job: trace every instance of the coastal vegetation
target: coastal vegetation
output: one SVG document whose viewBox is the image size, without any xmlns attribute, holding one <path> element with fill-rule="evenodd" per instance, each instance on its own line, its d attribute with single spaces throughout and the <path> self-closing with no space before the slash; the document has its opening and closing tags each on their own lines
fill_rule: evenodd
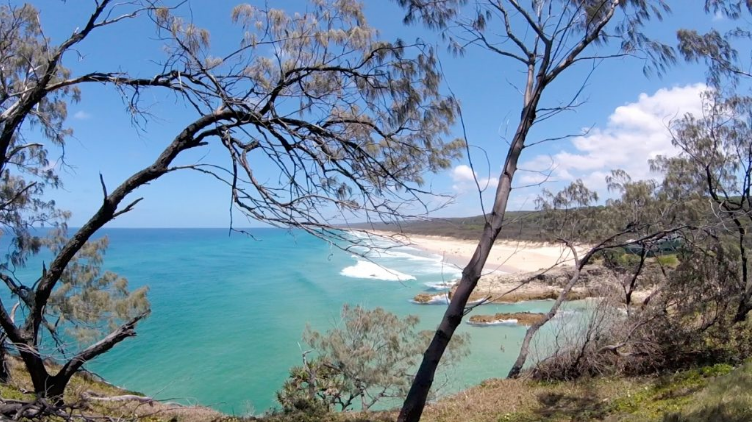
<svg viewBox="0 0 752 422">
<path fill-rule="evenodd" d="M 0 170 L 3 184 L 0 223 L 11 248 L 0 270 L 7 293 L 0 304 L 2 342 L 22 357 L 38 400 L 11 417 L 40 416 L 62 412 L 64 394 L 71 377 L 85 364 L 134 334 L 137 323 L 149 314 L 145 288 L 129 293 L 125 279 L 99 269 L 106 240 L 91 241 L 100 228 L 124 214 L 134 211 L 143 198 L 132 198 L 136 190 L 170 173 L 192 171 L 215 178 L 228 189 L 235 212 L 275 226 L 295 227 L 321 237 L 336 238 L 341 234 L 329 224 L 332 208 L 342 216 L 361 215 L 387 219 L 402 216 L 397 210 L 414 201 L 419 206 L 424 172 L 447 168 L 464 146 L 461 140 L 445 139 L 456 115 L 457 102 L 439 92 L 440 77 L 433 49 L 421 43 L 383 42 L 367 24 L 359 2 L 316 2 L 306 15 L 291 15 L 282 10 L 240 5 L 226 18 L 238 26 L 240 47 L 221 46 L 212 50 L 209 32 L 180 17 L 178 8 L 149 1 L 118 2 L 103 0 L 92 3 L 90 14 L 59 43 L 46 36 L 38 9 L 29 4 L 0 6 L 0 70 Z M 178 129 L 152 163 L 128 176 L 112 190 L 101 173 L 102 204 L 70 237 L 65 223 L 69 215 L 46 196 L 60 186 L 65 144 L 73 134 L 66 125 L 67 105 L 80 99 L 80 87 L 96 83 L 122 95 L 127 115 L 138 128 L 150 119 L 144 93 L 179 97 L 194 117 Z M 120 68 L 78 73 L 66 66 L 84 42 L 131 20 L 149 20 L 167 57 L 154 59 L 156 72 L 144 77 Z M 18 280 L 12 271 L 46 245 L 54 258 L 42 266 L 36 279 Z M 210 145 L 226 149 L 228 160 L 221 165 L 179 161 L 190 152 Z M 250 162 L 261 159 L 279 170 L 281 177 L 261 182 L 256 178 Z M 79 351 L 71 355 L 62 332 L 80 334 Z M 44 361 L 49 357 L 66 361 L 52 374 Z M 57 354 L 51 355 L 47 345 L 57 346 Z M 35 229 L 53 226 L 50 234 Z M 290 110 L 289 101 L 294 99 L 298 109 Z M 10 295 L 15 304 L 5 302 Z"/>
<path fill-rule="evenodd" d="M 420 320 L 414 316 L 408 316 L 402 319 L 380 308 L 368 310 L 358 306 L 352 307 L 344 305 L 338 326 L 323 334 L 307 327 L 302 339 L 310 349 L 302 352 L 303 365 L 290 369 L 290 377 L 276 396 L 285 413 L 303 413 L 317 410 L 323 413 L 336 409 L 342 411 L 355 409 L 366 411 L 382 402 L 403 397 L 411 382 L 411 373 L 430 337 L 430 331 L 419 331 L 415 328 Z M 468 353 L 468 336 L 460 336 L 449 351 L 448 361 L 450 366 Z M 308 359 L 307 355 L 313 351 L 315 358 Z"/>
<path fill-rule="evenodd" d="M 641 422 L 703 422 L 712 419 L 736 422 L 749 421 L 752 402 L 748 387 L 752 377 L 752 364 L 746 363 L 737 367 L 721 364 L 707 366 L 655 376 L 631 377 L 597 377 L 563 382 L 541 381 L 526 379 L 491 379 L 462 393 L 445 398 L 428 405 L 422 419 L 429 422 L 451 422 L 455 421 L 484 422 L 510 421 L 521 422 L 561 422 L 573 420 L 630 421 Z M 72 418 L 84 413 L 92 419 L 145 420 L 156 422 L 182 421 L 191 422 L 211 421 L 229 422 L 391 422 L 397 414 L 390 411 L 332 413 L 311 409 L 295 412 L 278 412 L 256 417 L 227 416 L 208 408 L 182 406 L 174 403 L 155 401 L 137 392 L 120 390 L 82 372 L 73 377 L 67 397 L 71 402 L 81 397 L 76 395 L 86 391 L 91 397 L 139 397 L 143 400 L 121 401 L 90 401 L 86 407 L 68 414 Z M 8 405 L 31 399 L 27 391 L 31 384 L 17 361 L 11 359 L 12 383 L 0 386 L 0 393 Z"/>
<path fill-rule="evenodd" d="M 518 378 L 527 361 L 531 340 L 542 326 L 555 317 L 565 298 L 580 281 L 580 272 L 600 255 L 617 275 L 622 292 L 606 296 L 581 334 L 533 368 L 533 376 L 545 379 L 570 379 L 609 373 L 630 374 L 658 371 L 708 362 L 738 362 L 746 358 L 750 288 L 747 258 L 751 171 L 748 98 L 738 94 L 740 80 L 749 76 L 736 61 L 738 57 L 733 42 L 749 33 L 740 29 L 723 35 L 716 31 L 703 35 L 687 30 L 679 32 L 679 53 L 688 61 L 705 60 L 709 65 L 708 90 L 703 95 L 703 116 L 683 116 L 672 123 L 673 143 L 681 152 L 675 157 L 656 156 L 650 168 L 663 174 L 663 181 L 633 181 L 624 171 L 614 169 L 605 181 L 617 198 L 607 200 L 605 209 L 593 207 L 599 196 L 578 180 L 556 194 L 543 190 L 537 205 L 544 212 L 541 233 L 550 240 L 561 242 L 570 249 L 574 270 L 544 318 L 529 326 L 518 357 L 507 376 Z M 677 59 L 672 47 L 648 38 L 640 28 L 670 9 L 665 2 L 573 2 L 553 8 L 553 2 L 533 2 L 528 9 L 514 1 L 476 6 L 477 17 L 468 18 L 460 13 L 460 3 L 430 3 L 406 0 L 407 21 L 418 20 L 439 31 L 459 51 L 470 45 L 521 63 L 528 73 L 521 92 L 523 101 L 520 121 L 509 147 L 496 190 L 492 211 L 484 216 L 485 222 L 475 256 L 465 268 L 397 420 L 416 421 L 420 420 L 435 369 L 467 309 L 489 253 L 504 224 L 507 205 L 520 153 L 531 144 L 527 138 L 531 127 L 540 120 L 542 114 L 563 112 L 567 107 L 544 108 L 538 104 L 543 93 L 558 75 L 577 62 L 618 56 L 644 54 L 645 63 L 660 72 Z M 662 270 L 657 277 L 643 277 L 647 259 L 668 242 L 681 244 L 683 251 L 675 270 Z M 739 2 L 707 1 L 705 10 L 737 20 L 752 4 Z M 648 279 L 652 291 L 637 310 L 633 310 L 635 290 Z M 606 251 L 618 248 L 639 253 L 639 260 L 612 259 Z M 622 40 L 617 51 L 602 53 L 612 39 Z M 510 10 L 523 17 L 520 29 L 510 17 Z M 584 254 L 578 253 L 577 243 L 586 240 L 590 245 Z M 491 20 L 505 24 L 497 31 L 489 30 Z M 596 40 L 604 41 L 586 54 L 582 53 Z M 520 35 L 528 30 L 534 34 L 529 43 Z M 624 317 L 612 311 L 624 309 Z M 499 35 L 504 43 L 490 39 Z"/>
<path fill-rule="evenodd" d="M 635 420 L 678 421 L 751 420 L 752 344 L 752 277 L 749 266 L 752 218 L 752 97 L 744 94 L 751 76 L 736 49 L 751 37 L 748 27 L 721 33 L 681 29 L 676 48 L 646 34 L 670 9 L 664 0 L 479 1 L 470 9 L 465 1 L 396 0 L 405 12 L 405 23 L 420 23 L 437 32 L 455 55 L 476 47 L 521 68 L 520 110 L 490 210 L 477 218 L 414 222 L 434 211 L 424 174 L 446 169 L 470 147 L 467 139 L 451 137 L 455 124 L 464 128 L 459 99 L 444 92 L 440 63 L 430 42 L 383 41 L 356 0 L 312 1 L 305 14 L 239 4 L 227 18 L 238 27 L 238 45 L 213 45 L 210 33 L 185 17 L 180 3 L 97 0 L 76 30 L 57 41 L 45 34 L 39 10 L 30 4 L 0 6 L 0 224 L 9 251 L 0 263 L 0 329 L 0 420 L 244 420 L 201 409 L 167 406 L 141 394 L 117 389 L 85 372 L 85 365 L 136 334 L 136 325 L 151 313 L 146 288 L 130 290 L 126 278 L 102 268 L 108 239 L 94 237 L 108 223 L 139 208 L 136 191 L 168 174 L 192 171 L 217 181 L 227 192 L 234 214 L 274 226 L 298 229 L 348 251 L 367 243 L 348 237 L 341 221 L 368 220 L 367 227 L 480 239 L 475 254 L 447 293 L 416 295 L 415 303 L 449 303 L 436 331 L 419 331 L 417 317 L 345 305 L 338 325 L 323 333 L 309 327 L 303 333 L 302 365 L 293 368 L 276 396 L 281 409 L 246 420 L 286 421 L 395 420 L 402 422 L 433 421 Z M 606 175 L 607 200 L 579 179 L 557 192 L 541 189 L 534 211 L 506 212 L 523 149 L 567 137 L 531 140 L 530 131 L 550 118 L 576 107 L 582 86 L 567 103 L 550 107 L 544 96 L 576 66 L 636 57 L 644 60 L 646 73 L 663 73 L 679 59 L 705 64 L 708 74 L 701 115 L 678 116 L 666 126 L 679 153 L 650 159 L 656 179 L 634 179 L 618 168 Z M 51 199 L 63 185 L 64 150 L 73 134 L 66 124 L 68 104 L 78 101 L 86 84 L 97 84 L 122 96 L 129 118 L 139 128 L 151 119 L 145 94 L 179 99 L 192 118 L 175 128 L 152 163 L 126 177 L 112 190 L 100 173 L 102 202 L 81 227 L 68 233 L 70 214 Z M 491 325 L 513 321 L 527 328 L 517 358 L 506 376 L 434 403 L 439 371 L 468 353 L 467 337 L 454 333 L 462 322 Z M 112 68 L 80 73 L 70 58 L 105 29 L 135 20 L 148 22 L 166 56 L 154 59 L 153 73 Z M 482 274 L 491 249 L 498 238 L 562 244 L 564 252 L 556 264 L 532 273 L 508 275 Z M 531 344 L 542 328 L 559 316 L 565 301 L 580 299 L 592 304 L 575 330 L 556 332 L 555 348 L 532 360 Z M 478 314 L 485 303 L 550 299 L 548 312 Z M 733 0 L 706 0 L 705 11 L 742 24 L 752 3 Z M 32 279 L 20 279 L 15 272 L 44 250 L 52 257 Z M 223 164 L 207 164 L 189 154 L 214 145 L 226 154 Z M 275 177 L 257 178 L 258 161 L 275 170 Z M 384 410 L 404 400 L 400 410 Z"/>
</svg>

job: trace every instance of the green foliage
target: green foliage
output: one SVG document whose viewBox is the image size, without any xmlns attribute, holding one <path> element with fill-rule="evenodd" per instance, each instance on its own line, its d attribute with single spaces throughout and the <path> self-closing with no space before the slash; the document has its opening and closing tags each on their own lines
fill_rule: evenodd
<svg viewBox="0 0 752 422">
<path fill-rule="evenodd" d="M 38 17 L 38 10 L 32 5 L 26 4 L 19 7 L 0 5 L 0 33 L 4 34 L 0 48 L 0 148 L 0 221 L 2 228 L 0 235 L 10 240 L 11 247 L 0 266 L 6 272 L 24 264 L 29 256 L 38 253 L 42 244 L 31 228 L 41 224 L 57 226 L 68 217 L 68 213 L 55 208 L 55 202 L 44 195 L 48 188 L 56 188 L 60 186 L 56 163 L 50 161 L 50 146 L 42 142 L 47 139 L 53 147 L 61 147 L 72 132 L 63 125 L 67 115 L 67 102 L 79 100 L 79 93 L 77 87 L 65 87 L 39 101 L 34 111 L 21 116 L 12 113 L 20 106 L 21 93 L 30 90 L 43 77 L 48 61 L 56 54 L 44 36 Z M 50 76 L 50 83 L 55 83 L 69 76 L 69 71 L 60 65 Z"/>
<path fill-rule="evenodd" d="M 752 35 L 742 26 L 736 27 L 732 26 L 728 31 L 722 33 L 719 29 L 711 28 L 707 33 L 702 33 L 692 28 L 684 28 L 677 31 L 677 37 L 679 41 L 678 50 L 685 60 L 691 62 L 704 62 L 708 70 L 708 83 L 715 88 L 723 88 L 723 84 L 731 82 L 733 85 L 750 76 L 745 65 L 740 59 L 739 49 Z M 705 11 L 714 15 L 737 21 L 743 18 L 744 12 L 752 12 L 752 2 L 745 0 L 705 0 Z M 745 47 L 741 47 L 743 52 Z"/>
<path fill-rule="evenodd" d="M 577 180 L 556 193 L 543 189 L 536 201 L 536 207 L 541 211 L 540 222 L 540 229 L 545 240 L 552 241 L 560 239 L 584 241 L 591 240 L 601 226 L 601 209 L 593 206 L 598 200 L 597 193 L 587 188 L 581 180 Z"/>
<path fill-rule="evenodd" d="M 346 305 L 342 308 L 341 323 L 324 334 L 306 327 L 303 338 L 316 355 L 310 362 L 304 355 L 304 365 L 291 369 L 289 378 L 277 394 L 278 400 L 286 411 L 315 413 L 323 410 L 327 411 L 331 409 L 346 410 L 356 407 L 362 410 L 367 410 L 385 399 L 405 396 L 412 380 L 412 375 L 433 333 L 426 331 L 417 331 L 416 327 L 419 321 L 415 315 L 401 318 L 380 308 L 368 310 L 359 306 L 353 307 Z M 459 335 L 450 345 L 448 353 L 448 364 L 454 363 L 468 353 L 468 337 Z"/>
<path fill-rule="evenodd" d="M 335 403 L 339 400 L 338 394 L 346 388 L 346 381 L 337 370 L 318 359 L 311 362 L 305 361 L 303 366 L 296 366 L 290 369 L 290 373 L 288 379 L 284 384 L 281 390 L 276 393 L 277 400 L 283 407 L 284 413 L 299 414 L 327 414 L 330 410 L 329 405 Z"/>
<path fill-rule="evenodd" d="M 17 352 L 24 354 L 30 373 L 35 373 L 34 388 L 39 395 L 66 385 L 69 374 L 51 379 L 44 366 L 43 359 L 49 357 L 64 357 L 72 351 L 65 349 L 70 339 L 62 336 L 63 330 L 82 342 L 90 343 L 104 332 L 108 333 L 121 323 L 148 312 L 145 288 L 129 293 L 126 280 L 113 273 L 101 271 L 103 255 L 107 245 L 107 239 L 90 242 L 84 237 L 72 242 L 65 237 L 70 213 L 57 207 L 51 191 L 63 185 L 58 173 L 62 167 L 65 143 L 73 132 L 65 125 L 68 104 L 78 101 L 80 94 L 78 84 L 70 81 L 71 71 L 61 64 L 63 52 L 84 38 L 84 32 L 78 31 L 59 46 L 54 45 L 42 30 L 39 10 L 30 4 L 16 5 L 0 5 L 0 70 L 0 187 L 0 235 L 11 245 L 0 264 L 0 277 L 11 298 L 17 304 L 10 313 L 11 304 L 0 303 L 2 309 L 0 325 Z M 16 269 L 26 265 L 29 258 L 46 246 L 53 254 L 50 271 L 44 266 L 37 276 L 23 281 L 16 276 Z M 76 361 L 76 368 L 95 356 L 83 356 Z M 56 345 L 57 353 L 50 351 L 46 345 Z M 97 26 L 95 12 L 90 30 Z M 52 336 L 55 342 L 43 340 L 46 335 Z M 102 2 L 100 12 L 104 9 L 108 2 Z"/>
<path fill-rule="evenodd" d="M 207 103 L 199 112 L 210 115 L 218 103 L 234 111 L 228 118 L 226 146 L 236 158 L 251 153 L 261 155 L 283 174 L 278 183 L 272 178 L 256 187 L 252 169 L 245 160 L 237 160 L 238 171 L 247 175 L 230 179 L 221 171 L 215 175 L 242 192 L 235 199 L 251 217 L 277 224 L 305 222 L 300 228 L 308 229 L 311 222 L 321 226 L 332 216 L 318 213 L 318 208 L 332 205 L 345 210 L 358 210 L 379 214 L 391 222 L 394 209 L 411 200 L 404 192 L 423 184 L 424 172 L 446 169 L 464 150 L 464 140 L 446 138 L 457 115 L 458 105 L 454 99 L 440 94 L 441 79 L 436 55 L 432 48 L 421 43 L 388 42 L 380 39 L 365 17 L 362 2 L 354 0 L 334 1 L 310 1 L 304 13 L 290 13 L 286 10 L 242 4 L 233 9 L 231 19 L 239 28 L 240 48 L 211 45 L 208 32 L 164 8 L 155 11 L 155 19 L 160 32 L 170 39 L 167 49 L 175 59 L 174 68 L 192 76 L 180 83 L 192 83 L 185 93 L 195 105 Z M 251 135 L 234 123 L 233 118 L 242 116 L 264 136 Z M 277 197 L 281 190 L 294 201 L 281 203 Z M 206 93 L 205 86 L 222 86 L 217 92 Z M 248 93 L 258 100 L 258 104 L 248 107 Z M 381 197 L 376 206 L 371 197 Z M 236 83 L 239 77 L 244 81 L 243 87 Z M 282 108 L 286 117 L 277 118 Z M 397 200 L 394 205 L 384 199 Z"/>
<path fill-rule="evenodd" d="M 672 254 L 670 255 L 666 255 L 656 256 L 655 258 L 656 262 L 663 266 L 671 267 L 675 267 L 679 265 L 679 260 L 676 254 Z"/>
<path fill-rule="evenodd" d="M 634 269 L 634 267 L 640 263 L 640 256 L 628 253 L 622 248 L 614 248 L 612 249 L 607 249 L 599 251 L 594 255 L 594 259 L 601 261 L 603 266 L 612 269 L 624 272 L 625 271 Z"/>
<path fill-rule="evenodd" d="M 692 395 L 709 384 L 714 378 L 728 374 L 735 369 L 731 366 L 724 364 L 710 366 L 693 369 L 670 376 L 664 377 L 651 386 L 643 388 L 636 392 L 612 401 L 607 409 L 607 413 L 625 413 L 630 415 L 629 420 L 660 420 L 666 413 L 686 406 L 694 400 Z"/>
<path fill-rule="evenodd" d="M 133 291 L 129 291 L 126 279 L 110 271 L 103 272 L 101 268 L 108 243 L 108 238 L 104 237 L 86 243 L 76 254 L 64 271 L 58 286 L 53 292 L 49 300 L 47 308 L 48 318 L 55 321 L 53 327 L 64 327 L 68 334 L 82 342 L 90 342 L 107 333 L 114 330 L 121 324 L 135 317 L 149 312 L 149 304 L 146 294 L 149 287 L 142 287 Z M 63 231 L 59 230 L 52 232 L 49 238 L 45 239 L 45 243 L 53 253 L 57 254 L 67 241 Z"/>
<path fill-rule="evenodd" d="M 6 384 L 0 384 L 0 398 L 11 400 L 28 400 L 34 398 L 29 394 L 24 393 L 18 389 Z"/>
<path fill-rule="evenodd" d="M 543 0 L 525 6 L 514 3 L 508 4 L 491 1 L 476 2 L 472 8 L 465 7 L 468 0 L 445 0 L 440 2 L 420 0 L 397 0 L 405 10 L 404 23 L 422 23 L 430 28 L 439 30 L 447 41 L 452 52 L 461 56 L 472 45 L 483 47 L 491 52 L 522 61 L 527 48 L 534 51 L 530 45 L 535 42 L 523 38 L 519 35 L 530 29 L 523 18 L 520 22 L 508 18 L 515 10 L 519 10 L 529 17 L 537 17 L 537 30 L 558 49 L 571 52 L 581 40 L 591 36 L 596 39 L 595 45 L 602 47 L 610 41 L 618 40 L 619 52 L 633 54 L 638 52 L 647 58 L 644 73 L 665 71 L 666 67 L 675 62 L 675 54 L 672 48 L 646 36 L 643 30 L 650 20 L 661 20 L 670 10 L 667 0 L 648 2 L 641 0 L 616 1 L 596 0 L 569 1 Z M 605 29 L 598 28 L 601 22 L 608 23 L 615 9 L 623 13 L 620 19 L 615 17 Z M 500 47 L 509 36 L 517 39 L 513 45 Z M 561 66 L 559 61 L 568 56 L 563 54 L 550 65 L 554 69 Z"/>
<path fill-rule="evenodd" d="M 749 392 L 749 378 L 752 374 L 752 367 L 749 363 L 738 367 L 721 364 L 698 367 L 681 371 L 638 377 L 587 377 L 565 382 L 542 382 L 527 380 L 489 380 L 482 386 L 475 387 L 461 394 L 442 400 L 427 409 L 421 421 L 430 422 L 554 422 L 572 421 L 655 422 L 678 420 L 669 418 L 672 414 L 689 415 L 709 403 L 724 405 L 734 401 L 738 402 L 732 406 L 742 410 L 744 404 L 747 409 L 752 408 L 752 398 Z M 707 418 L 713 413 L 707 412 L 704 419 L 688 419 L 692 422 L 702 420 L 726 420 Z M 740 400 L 733 400 L 736 395 Z"/>
</svg>

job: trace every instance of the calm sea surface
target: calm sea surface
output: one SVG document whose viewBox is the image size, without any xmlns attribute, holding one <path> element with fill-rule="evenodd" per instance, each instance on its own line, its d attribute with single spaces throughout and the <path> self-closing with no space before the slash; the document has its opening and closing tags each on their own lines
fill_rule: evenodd
<svg viewBox="0 0 752 422">
<path fill-rule="evenodd" d="M 137 327 L 138 336 L 123 342 L 87 367 L 114 384 L 159 398 L 204 405 L 233 414 L 259 413 L 275 405 L 274 393 L 283 383 L 290 367 L 301 363 L 301 336 L 306 324 L 324 331 L 337 321 L 341 307 L 345 303 L 384 308 L 400 315 L 416 314 L 420 317 L 423 328 L 434 329 L 445 309 L 445 305 L 416 305 L 409 301 L 414 295 L 429 288 L 430 284 L 457 278 L 460 270 L 442 264 L 441 258 L 412 248 L 396 248 L 383 253 L 370 253 L 372 263 L 309 235 L 276 229 L 252 229 L 256 240 L 221 229 L 109 229 L 101 232 L 111 240 L 104 267 L 126 277 L 132 287 L 150 286 L 151 316 Z M 504 376 L 516 356 L 525 328 L 514 326 L 474 327 L 463 324 L 459 331 L 471 333 L 471 354 L 451 371 L 458 378 L 443 393 L 457 391 L 489 378 Z M 486 305 L 479 310 L 483 313 L 547 310 L 551 302 L 544 301 L 504 305 Z"/>
</svg>

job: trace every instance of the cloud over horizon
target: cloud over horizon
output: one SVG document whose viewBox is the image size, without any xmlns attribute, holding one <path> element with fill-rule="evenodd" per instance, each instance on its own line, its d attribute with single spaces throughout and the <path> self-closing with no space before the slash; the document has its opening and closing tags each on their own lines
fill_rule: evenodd
<svg viewBox="0 0 752 422">
<path fill-rule="evenodd" d="M 625 170 L 635 180 L 644 180 L 659 176 L 650 172 L 648 160 L 660 155 L 671 156 L 678 154 L 678 150 L 672 145 L 669 129 L 670 122 L 688 113 L 699 115 L 702 110 L 701 93 L 708 88 L 705 84 L 700 83 L 686 86 L 659 89 L 653 94 L 641 93 L 636 101 L 616 108 L 611 114 L 605 127 L 596 127 L 584 134 L 571 139 L 571 148 L 551 154 L 540 154 L 523 162 L 520 167 L 529 171 L 520 173 L 515 185 L 527 185 L 542 182 L 545 178 L 545 174 L 550 173 L 552 181 L 567 183 L 581 178 L 587 186 L 600 191 L 605 189 L 605 176 L 615 169 Z"/>
</svg>

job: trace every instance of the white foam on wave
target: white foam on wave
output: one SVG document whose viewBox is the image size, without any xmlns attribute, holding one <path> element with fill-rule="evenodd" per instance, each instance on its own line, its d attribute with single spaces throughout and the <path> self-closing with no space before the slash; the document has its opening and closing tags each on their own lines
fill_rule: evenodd
<svg viewBox="0 0 752 422">
<path fill-rule="evenodd" d="M 461 274 L 461 269 L 455 265 L 444 261 L 443 257 L 433 254 L 429 255 L 423 254 L 419 250 L 410 248 L 400 248 L 383 251 L 381 257 L 399 262 L 403 265 L 410 265 L 416 267 L 416 272 L 423 274 L 441 274 L 449 278 L 459 277 Z"/>
<path fill-rule="evenodd" d="M 349 266 L 341 270 L 340 274 L 347 277 L 363 279 L 371 279 L 393 281 L 402 281 L 415 280 L 415 277 L 368 261 L 358 260 L 356 264 L 352 266 Z"/>
<path fill-rule="evenodd" d="M 451 281 L 453 282 L 427 282 L 423 285 L 427 286 L 428 290 L 433 291 L 439 291 L 448 290 L 455 285 L 455 282 Z"/>
<path fill-rule="evenodd" d="M 360 278 L 394 280 L 413 280 L 417 277 L 431 276 L 433 278 L 440 277 L 446 279 L 458 278 L 461 274 L 461 270 L 455 265 L 445 262 L 443 257 L 415 248 L 401 244 L 391 239 L 359 232 L 348 232 L 355 243 L 347 248 L 358 262 L 354 267 L 348 267 L 342 270 L 341 274 L 349 277 Z M 380 267 L 387 269 L 390 275 L 386 275 L 383 270 L 374 267 Z M 444 288 L 433 291 L 447 290 Z M 366 263 L 375 263 L 375 266 Z M 397 278 L 392 274 L 398 274 Z"/>
<path fill-rule="evenodd" d="M 519 324 L 517 319 L 502 319 L 488 322 L 472 322 L 468 321 L 468 325 L 479 326 L 511 326 Z"/>
<path fill-rule="evenodd" d="M 363 239 L 373 237 L 370 235 L 362 231 L 350 230 L 346 230 L 347 235 L 351 236 L 357 239 Z"/>
</svg>

